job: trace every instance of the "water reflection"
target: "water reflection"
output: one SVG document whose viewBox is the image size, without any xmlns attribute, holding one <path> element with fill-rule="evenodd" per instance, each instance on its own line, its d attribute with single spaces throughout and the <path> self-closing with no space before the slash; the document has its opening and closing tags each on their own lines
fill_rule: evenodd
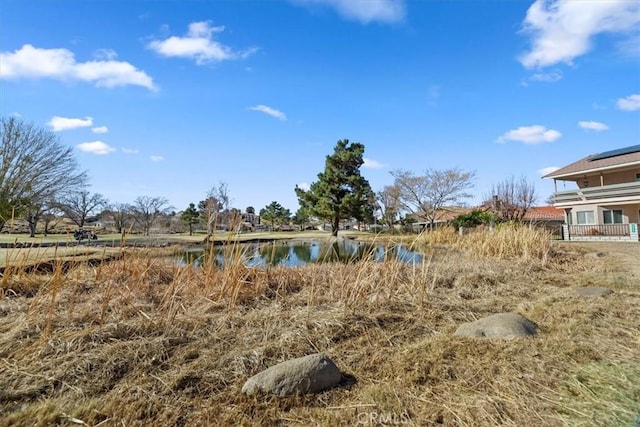
<svg viewBox="0 0 640 427">
<path fill-rule="evenodd" d="M 222 267 L 229 260 L 242 260 L 247 266 L 257 267 L 278 266 L 295 267 L 318 262 L 336 262 L 349 263 L 361 260 L 386 261 L 397 260 L 412 264 L 418 264 L 423 262 L 423 255 L 401 245 L 391 246 L 346 240 L 341 240 L 332 242 L 310 241 L 278 241 L 266 243 L 255 243 L 235 245 L 231 247 L 215 247 L 208 251 L 203 250 L 186 252 L 179 261 L 185 265 L 190 264 L 198 266 L 210 261 Z"/>
</svg>

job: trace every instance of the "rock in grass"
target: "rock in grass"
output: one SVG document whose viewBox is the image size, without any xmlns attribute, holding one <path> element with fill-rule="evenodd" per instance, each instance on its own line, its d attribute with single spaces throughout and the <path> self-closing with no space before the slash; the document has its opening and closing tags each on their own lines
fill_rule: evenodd
<svg viewBox="0 0 640 427">
<path fill-rule="evenodd" d="M 537 325 L 521 315 L 514 313 L 500 313 L 468 323 L 463 324 L 456 330 L 455 335 L 473 337 L 480 337 L 510 339 L 520 337 L 532 336 L 537 333 Z"/>
<path fill-rule="evenodd" d="M 242 388 L 242 392 L 249 395 L 261 392 L 283 396 L 300 394 L 317 393 L 336 386 L 342 381 L 342 375 L 334 362 L 326 355 L 318 353 L 280 363 L 261 372 L 248 379 Z"/>
<path fill-rule="evenodd" d="M 577 294 L 581 296 L 590 297 L 600 297 L 609 295 L 613 293 L 611 289 L 604 287 L 583 287 L 576 290 Z"/>
<path fill-rule="evenodd" d="M 600 258 L 605 256 L 605 254 L 601 252 L 592 252 L 584 255 L 585 258 L 596 259 Z"/>
</svg>

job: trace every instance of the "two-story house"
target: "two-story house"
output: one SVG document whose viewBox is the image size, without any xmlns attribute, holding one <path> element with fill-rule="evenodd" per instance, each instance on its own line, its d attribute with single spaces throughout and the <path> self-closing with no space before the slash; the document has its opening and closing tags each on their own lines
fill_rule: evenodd
<svg viewBox="0 0 640 427">
<path fill-rule="evenodd" d="M 553 197 L 555 207 L 563 209 L 565 213 L 564 240 L 627 240 L 638 241 L 638 225 L 640 221 L 640 144 L 588 156 L 544 176 L 554 180 L 555 190 Z M 576 183 L 577 189 L 558 191 L 558 181 Z"/>
</svg>

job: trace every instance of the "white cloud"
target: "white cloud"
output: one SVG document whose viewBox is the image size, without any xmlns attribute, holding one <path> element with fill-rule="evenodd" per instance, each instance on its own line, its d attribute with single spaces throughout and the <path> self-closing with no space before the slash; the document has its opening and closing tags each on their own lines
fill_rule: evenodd
<svg viewBox="0 0 640 427">
<path fill-rule="evenodd" d="M 502 143 L 509 141 L 515 141 L 522 142 L 526 144 L 533 144 L 553 142 L 554 141 L 561 137 L 561 133 L 556 130 L 550 129 L 540 125 L 534 125 L 521 127 L 508 131 L 497 139 L 497 142 Z"/>
<path fill-rule="evenodd" d="M 165 160 L 165 158 L 163 156 L 159 155 L 151 155 L 150 158 L 151 161 L 154 162 L 161 162 Z"/>
<path fill-rule="evenodd" d="M 310 184 L 305 182 L 300 182 L 302 183 L 298 183 L 296 186 L 304 191 L 309 191 L 310 189 Z"/>
<path fill-rule="evenodd" d="M 603 123 L 594 121 L 582 121 L 578 122 L 579 127 L 580 127 L 587 130 L 600 131 L 608 130 L 609 126 Z"/>
<path fill-rule="evenodd" d="M 308 5 L 319 4 L 334 8 L 340 15 L 347 19 L 354 20 L 364 23 L 367 23 L 376 21 L 386 23 L 390 23 L 399 22 L 403 20 L 406 14 L 406 0 L 292 0 L 298 4 Z"/>
<path fill-rule="evenodd" d="M 140 150 L 136 149 L 122 148 L 122 152 L 126 154 L 138 154 Z"/>
<path fill-rule="evenodd" d="M 94 57 L 99 60 L 112 60 L 116 58 L 117 58 L 117 54 L 114 50 L 110 49 L 99 49 L 94 53 Z"/>
<path fill-rule="evenodd" d="M 539 169 L 537 172 L 542 176 L 545 176 L 556 171 L 560 169 L 559 167 L 555 166 L 550 166 Z"/>
<path fill-rule="evenodd" d="M 108 127 L 106 126 L 98 126 L 100 127 L 96 127 L 92 128 L 92 132 L 96 134 L 103 134 L 108 132 Z"/>
<path fill-rule="evenodd" d="M 265 105 L 257 105 L 248 109 L 261 112 L 278 119 L 284 121 L 288 120 L 286 116 L 283 112 Z"/>
<path fill-rule="evenodd" d="M 96 87 L 105 87 L 110 88 L 119 86 L 134 85 L 141 86 L 151 90 L 156 90 L 151 77 L 127 62 L 110 59 L 100 59 L 84 62 L 76 62 L 74 54 L 66 49 L 40 49 L 26 43 L 22 48 L 13 52 L 0 52 L 0 78 L 8 79 L 31 78 L 48 78 L 65 81 L 81 81 L 94 83 Z"/>
<path fill-rule="evenodd" d="M 523 25 L 523 31 L 532 35 L 531 50 L 520 57 L 520 62 L 527 68 L 545 67 L 560 63 L 571 64 L 574 59 L 588 52 L 592 47 L 592 40 L 597 34 L 606 33 L 631 34 L 635 30 L 640 22 L 640 3 L 635 1 L 623 0 L 589 1 L 537 0 L 528 9 Z"/>
<path fill-rule="evenodd" d="M 150 49 L 165 57 L 180 57 L 194 59 L 198 65 L 205 64 L 214 61 L 218 62 L 235 59 L 243 59 L 255 53 L 257 49 L 253 48 L 240 52 L 236 52 L 232 48 L 221 43 L 213 39 L 213 34 L 223 32 L 226 28 L 223 26 L 212 27 L 208 21 L 189 23 L 187 35 L 183 37 L 172 36 L 162 40 L 153 40 L 146 46 Z"/>
<path fill-rule="evenodd" d="M 94 141 L 92 142 L 86 142 L 78 144 L 77 148 L 82 151 L 98 155 L 106 155 L 117 150 L 105 143 L 101 141 Z"/>
<path fill-rule="evenodd" d="M 375 160 L 367 158 L 363 158 L 364 163 L 363 163 L 362 167 L 364 168 L 373 169 L 379 169 L 384 167 L 385 166 L 381 163 Z"/>
<path fill-rule="evenodd" d="M 89 127 L 93 125 L 93 119 L 90 117 L 85 117 L 84 119 L 78 118 L 68 118 L 57 116 L 55 116 L 46 124 L 51 127 L 54 132 L 84 127 Z"/>
<path fill-rule="evenodd" d="M 562 79 L 563 75 L 561 70 L 556 69 L 549 72 L 545 72 L 535 73 L 530 76 L 522 81 L 522 86 L 528 86 L 528 82 L 534 82 L 553 83 L 558 81 Z"/>
<path fill-rule="evenodd" d="M 556 82 L 562 79 L 563 76 L 561 70 L 555 70 L 545 73 L 537 73 L 533 74 L 530 78 L 531 81 L 548 82 Z"/>
<path fill-rule="evenodd" d="M 640 94 L 632 94 L 625 98 L 621 98 L 617 100 L 617 105 L 618 109 L 626 111 L 634 111 L 640 109 Z"/>
</svg>

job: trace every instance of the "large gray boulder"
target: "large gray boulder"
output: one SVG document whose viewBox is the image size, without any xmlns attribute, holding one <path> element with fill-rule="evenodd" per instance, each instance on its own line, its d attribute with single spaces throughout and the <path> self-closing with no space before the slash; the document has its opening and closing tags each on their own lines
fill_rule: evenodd
<svg viewBox="0 0 640 427">
<path fill-rule="evenodd" d="M 333 361 L 324 354 L 319 353 L 286 361 L 271 367 L 259 373 L 248 379 L 242 388 L 242 392 L 249 395 L 261 392 L 274 394 L 280 396 L 313 393 L 317 393 L 336 386 L 342 381 L 342 375 Z"/>
<path fill-rule="evenodd" d="M 535 335 L 537 332 L 537 325 L 521 315 L 514 313 L 500 313 L 471 322 L 460 325 L 454 335 L 473 337 L 499 338 L 506 339 L 510 339 Z"/>
<path fill-rule="evenodd" d="M 583 287 L 576 290 L 578 295 L 586 297 L 600 297 L 609 295 L 613 293 L 611 289 L 604 287 Z"/>
</svg>

